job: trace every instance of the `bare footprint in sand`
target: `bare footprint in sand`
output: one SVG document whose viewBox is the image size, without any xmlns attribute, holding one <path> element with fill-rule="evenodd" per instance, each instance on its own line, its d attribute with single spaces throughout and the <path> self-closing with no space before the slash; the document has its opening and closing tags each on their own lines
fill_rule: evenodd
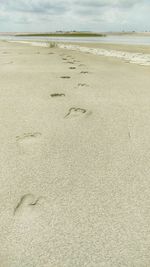
<svg viewBox="0 0 150 267">
<path fill-rule="evenodd" d="M 65 63 L 70 64 L 74 64 L 72 65 L 76 64 L 72 61 L 68 61 Z"/>
<path fill-rule="evenodd" d="M 35 209 L 39 207 L 40 203 L 41 205 L 44 199 L 43 197 L 38 197 L 38 198 L 36 197 L 32 194 L 26 194 L 22 196 L 17 204 L 14 209 L 14 213 L 13 211 L 14 216 L 19 215 L 23 215 L 25 213 L 33 213 L 31 212 L 35 211 Z"/>
<path fill-rule="evenodd" d="M 88 74 L 88 71 L 82 71 L 79 73 L 84 74 Z"/>
<path fill-rule="evenodd" d="M 86 109 L 71 107 L 73 108 L 70 108 L 68 112 L 65 116 L 64 118 L 70 117 L 68 118 L 72 117 L 76 117 L 81 115 L 87 112 Z"/>
<path fill-rule="evenodd" d="M 69 67 L 69 69 L 73 69 L 72 70 L 76 69 L 76 67 Z"/>
<path fill-rule="evenodd" d="M 62 76 L 59 78 L 66 79 L 70 79 L 72 77 L 68 76 Z"/>
<path fill-rule="evenodd" d="M 52 96 L 50 97 L 61 97 L 66 95 L 63 93 L 55 93 L 50 95 Z"/>
<path fill-rule="evenodd" d="M 87 66 L 84 64 L 79 64 L 80 68 L 82 66 Z"/>
<path fill-rule="evenodd" d="M 16 141 L 19 149 L 21 153 L 25 153 L 26 150 L 27 152 L 27 147 L 29 150 L 29 147 L 32 151 L 32 146 L 31 144 L 36 144 L 38 139 L 39 139 L 42 134 L 39 132 L 35 132 L 31 133 L 24 133 L 23 135 L 17 136 L 16 137 Z M 30 144 L 31 146 L 29 146 Z"/>
<path fill-rule="evenodd" d="M 89 87 L 89 85 L 85 83 L 78 83 L 78 87 Z"/>
<path fill-rule="evenodd" d="M 27 142 L 32 141 L 36 138 L 40 137 L 41 135 L 41 133 L 37 132 L 33 132 L 35 133 L 24 133 L 24 134 L 20 136 L 16 136 L 16 141 L 21 142 Z"/>
</svg>

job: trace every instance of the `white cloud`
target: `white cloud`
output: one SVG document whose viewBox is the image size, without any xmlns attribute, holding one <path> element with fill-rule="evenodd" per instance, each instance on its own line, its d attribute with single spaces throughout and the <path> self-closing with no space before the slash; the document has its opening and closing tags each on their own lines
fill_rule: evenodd
<svg viewBox="0 0 150 267">
<path fill-rule="evenodd" d="M 150 0 L 79 0 L 10 0 L 0 0 L 0 31 L 38 31 L 69 30 L 73 29 L 78 30 L 108 31 L 111 30 L 150 30 Z"/>
</svg>

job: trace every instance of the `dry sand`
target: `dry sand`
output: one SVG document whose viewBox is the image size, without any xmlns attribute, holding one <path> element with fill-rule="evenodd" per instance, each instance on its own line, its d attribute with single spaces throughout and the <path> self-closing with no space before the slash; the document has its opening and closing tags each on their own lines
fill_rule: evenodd
<svg viewBox="0 0 150 267">
<path fill-rule="evenodd" d="M 150 262 L 150 118 L 150 67 L 129 64 L 117 59 L 55 48 L 51 49 L 12 43 L 0 42 L 0 51 L 0 160 L 1 164 L 0 187 L 0 267 L 125 267 L 150 267 Z"/>
</svg>

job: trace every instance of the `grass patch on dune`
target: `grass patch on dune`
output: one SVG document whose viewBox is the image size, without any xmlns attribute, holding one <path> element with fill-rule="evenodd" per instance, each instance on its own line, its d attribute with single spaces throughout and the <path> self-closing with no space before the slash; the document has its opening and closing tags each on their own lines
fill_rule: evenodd
<svg viewBox="0 0 150 267">
<path fill-rule="evenodd" d="M 48 42 L 48 48 L 56 48 L 57 47 L 57 43 L 55 42 Z"/>
</svg>

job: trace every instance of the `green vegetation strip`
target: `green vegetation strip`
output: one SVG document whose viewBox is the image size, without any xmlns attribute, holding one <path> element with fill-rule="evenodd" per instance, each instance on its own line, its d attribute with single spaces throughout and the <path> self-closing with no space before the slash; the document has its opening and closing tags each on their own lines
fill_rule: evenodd
<svg viewBox="0 0 150 267">
<path fill-rule="evenodd" d="M 39 36 L 44 37 L 42 36 L 47 37 L 103 37 L 107 36 L 105 34 L 91 33 L 52 33 L 48 34 L 44 33 L 36 33 L 32 34 L 18 34 L 15 36 L 29 36 L 33 37 L 36 36 L 34 37 L 38 36 L 41 37 Z"/>
</svg>

